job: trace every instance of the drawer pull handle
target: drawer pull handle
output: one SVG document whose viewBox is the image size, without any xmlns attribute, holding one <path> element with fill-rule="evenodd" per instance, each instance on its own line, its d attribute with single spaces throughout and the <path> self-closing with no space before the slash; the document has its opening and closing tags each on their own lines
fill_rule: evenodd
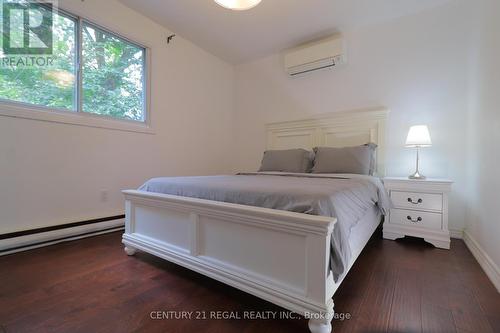
<svg viewBox="0 0 500 333">
<path fill-rule="evenodd" d="M 420 204 L 424 201 L 420 198 L 415 202 L 411 199 L 413 198 L 408 198 L 407 201 L 411 203 L 417 205 L 415 204 Z"/>
<path fill-rule="evenodd" d="M 422 218 L 419 216 L 416 220 L 412 218 L 412 217 L 408 215 L 407 218 L 408 220 L 414 223 L 417 223 L 422 221 Z"/>
</svg>

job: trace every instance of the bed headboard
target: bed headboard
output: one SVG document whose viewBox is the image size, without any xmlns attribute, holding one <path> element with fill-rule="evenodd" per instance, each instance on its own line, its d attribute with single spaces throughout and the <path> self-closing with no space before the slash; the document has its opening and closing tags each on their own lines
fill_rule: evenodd
<svg viewBox="0 0 500 333">
<path fill-rule="evenodd" d="M 349 111 L 350 112 L 339 112 L 320 115 L 314 118 L 301 120 L 271 123 L 267 125 L 267 149 L 283 149 L 302 148 L 310 150 L 315 147 L 319 146 L 330 147 L 340 147 L 360 145 L 372 142 L 378 144 L 376 160 L 377 167 L 376 171 L 377 175 L 382 176 L 385 174 L 385 123 L 389 110 L 382 108 L 377 109 Z"/>
</svg>

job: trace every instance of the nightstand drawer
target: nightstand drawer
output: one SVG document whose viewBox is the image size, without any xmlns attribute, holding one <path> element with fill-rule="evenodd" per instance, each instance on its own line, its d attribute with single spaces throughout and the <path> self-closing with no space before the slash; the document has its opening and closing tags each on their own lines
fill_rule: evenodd
<svg viewBox="0 0 500 333">
<path fill-rule="evenodd" d="M 435 229 L 442 229 L 442 214 L 418 211 L 399 209 L 391 209 L 390 214 L 390 223 L 395 224 L 399 224 L 408 225 L 416 227 L 423 227 Z"/>
<path fill-rule="evenodd" d="M 392 190 L 390 195 L 392 200 L 395 207 L 399 208 L 420 210 L 430 210 L 437 211 L 441 212 L 443 208 L 443 199 L 441 194 L 420 193 L 416 192 L 400 191 L 396 191 Z"/>
</svg>

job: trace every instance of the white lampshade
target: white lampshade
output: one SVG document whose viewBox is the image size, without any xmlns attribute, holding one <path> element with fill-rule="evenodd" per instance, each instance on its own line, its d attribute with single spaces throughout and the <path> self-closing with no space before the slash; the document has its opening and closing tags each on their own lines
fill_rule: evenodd
<svg viewBox="0 0 500 333">
<path fill-rule="evenodd" d="M 406 147 L 428 147 L 432 145 L 432 143 L 429 131 L 427 125 L 418 125 L 410 127 L 406 141 Z"/>
<path fill-rule="evenodd" d="M 234 10 L 246 10 L 256 6 L 257 5 L 262 1 L 260 0 L 214 0 L 216 3 L 226 8 Z"/>
</svg>

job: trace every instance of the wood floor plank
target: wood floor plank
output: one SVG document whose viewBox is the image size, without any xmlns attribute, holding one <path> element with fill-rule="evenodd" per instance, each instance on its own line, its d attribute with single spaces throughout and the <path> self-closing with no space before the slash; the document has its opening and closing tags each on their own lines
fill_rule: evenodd
<svg viewBox="0 0 500 333">
<path fill-rule="evenodd" d="M 452 333 L 456 332 L 456 328 L 454 323 L 453 316 L 450 309 L 443 307 L 430 303 L 422 303 L 422 331 L 426 333 Z"/>
<path fill-rule="evenodd" d="M 342 284 L 343 287 L 338 290 L 335 296 L 335 312 L 339 315 L 338 319 L 334 319 L 333 324 L 336 330 L 347 333 L 354 332 L 357 322 L 363 319 L 364 315 L 361 311 L 362 303 L 371 287 L 369 283 L 379 264 L 378 257 L 373 258 L 370 254 L 374 251 L 378 250 L 374 244 L 370 242 L 365 249 L 365 255 L 360 257 L 358 261 L 359 265 L 354 266 L 348 274 Z"/>
<path fill-rule="evenodd" d="M 450 300 L 449 295 L 453 291 L 449 288 L 451 280 L 456 279 L 456 272 L 452 263 L 450 263 L 450 251 L 443 251 L 439 249 L 429 250 L 425 255 L 425 262 L 424 269 L 419 272 L 422 284 L 421 302 L 422 320 L 422 332 L 451 333 L 456 332 L 456 329 L 453 317 L 449 304 Z"/>
<path fill-rule="evenodd" d="M 488 322 L 495 333 L 496 332 L 500 332 L 500 317 L 494 316 L 487 316 L 488 320 Z"/>
<path fill-rule="evenodd" d="M 456 328 L 468 331 L 486 333 L 492 333 L 493 331 L 487 319 L 480 306 L 477 302 L 474 295 L 468 286 L 462 285 L 462 290 L 456 290 L 452 293 L 450 293 L 450 306 L 455 324 Z"/>
<path fill-rule="evenodd" d="M 492 327 L 496 325 L 495 318 L 500 318 L 500 298 L 498 292 L 489 279 L 484 273 L 478 263 L 464 244 L 457 244 L 457 251 L 458 255 L 451 258 L 456 268 L 456 275 L 452 285 L 458 286 L 458 290 L 450 294 L 452 311 L 457 328 L 465 330 L 475 330 L 478 332 L 498 332 Z"/>
<path fill-rule="evenodd" d="M 388 327 L 396 284 L 397 272 L 393 267 L 386 265 L 387 266 L 378 267 L 372 276 L 366 293 L 364 296 L 359 313 L 359 317 L 354 328 L 354 331 L 359 332 L 366 332 L 370 331 L 377 332 L 385 332 Z"/>
<path fill-rule="evenodd" d="M 388 332 L 405 332 L 409 333 L 418 332 L 422 332 L 421 298 L 421 287 L 418 275 L 418 271 L 413 269 L 403 268 L 398 267 L 396 270 L 396 275 L 394 288 L 394 292 L 388 328 Z"/>
<path fill-rule="evenodd" d="M 262 311 L 289 312 L 272 304 L 176 265 L 144 253 L 139 253 L 133 257 L 127 257 L 123 252 L 120 233 L 114 233 L 6 256 L 0 258 L 0 332 L 69 332 L 74 333 L 103 332 L 203 332 L 226 333 L 281 332 L 285 333 L 308 332 L 307 320 L 299 316 L 294 319 L 243 320 L 229 319 L 191 320 L 181 319 L 153 320 L 150 316 L 151 311 L 231 311 L 241 314 L 245 311 Z M 365 332 L 500 332 L 500 297 L 462 241 L 453 240 L 451 251 L 436 249 L 417 239 L 394 241 L 382 240 L 379 232 L 370 241 L 334 297 L 336 313 L 349 313 L 353 318 L 344 321 L 334 320 L 333 324 L 335 333 Z"/>
</svg>

